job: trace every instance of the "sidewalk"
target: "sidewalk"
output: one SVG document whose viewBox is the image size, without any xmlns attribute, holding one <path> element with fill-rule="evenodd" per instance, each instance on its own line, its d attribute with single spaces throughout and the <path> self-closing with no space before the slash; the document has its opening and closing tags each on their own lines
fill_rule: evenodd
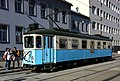
<svg viewBox="0 0 120 81">
<path fill-rule="evenodd" d="M 23 69 L 19 68 L 16 68 L 17 66 L 17 62 L 15 62 L 15 67 L 14 69 L 6 70 L 5 67 L 5 61 L 0 61 L 0 74 L 8 73 L 13 72 L 21 71 Z M 12 66 L 12 61 L 11 63 L 11 68 Z M 20 62 L 21 63 L 21 59 Z M 21 66 L 21 64 L 19 65 Z"/>
</svg>

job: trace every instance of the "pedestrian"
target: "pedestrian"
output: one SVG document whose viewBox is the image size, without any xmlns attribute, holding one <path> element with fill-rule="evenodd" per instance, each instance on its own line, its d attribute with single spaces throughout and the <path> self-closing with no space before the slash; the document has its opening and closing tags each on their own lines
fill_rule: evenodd
<svg viewBox="0 0 120 81">
<path fill-rule="evenodd" d="M 10 49 L 11 59 L 12 62 L 15 62 L 15 56 L 13 55 L 13 51 L 14 50 Z M 12 68 L 13 68 L 13 67 L 12 66 Z"/>
<path fill-rule="evenodd" d="M 7 59 L 8 63 L 7 64 L 8 68 L 6 69 L 10 70 L 11 61 L 11 57 L 12 49 L 9 49 L 9 51 L 7 55 Z"/>
<path fill-rule="evenodd" d="M 4 53 L 3 58 L 6 62 L 5 63 L 5 67 L 7 70 L 8 64 L 7 56 L 9 52 L 9 48 L 6 48 L 5 52 Z"/>
<path fill-rule="evenodd" d="M 18 68 L 19 66 L 19 61 L 17 53 L 18 53 L 17 49 L 18 48 L 14 47 L 13 54 L 15 56 L 15 60 L 14 62 L 13 60 L 13 65 L 13 69 L 15 67 L 15 63 L 16 60 L 18 64 Z"/>
<path fill-rule="evenodd" d="M 20 65 L 22 64 L 22 61 L 20 61 L 22 58 L 21 57 L 21 53 L 19 49 L 18 48 L 17 53 L 18 58 L 19 62 L 19 66 Z M 21 67 L 22 66 L 20 66 L 20 67 Z"/>
</svg>

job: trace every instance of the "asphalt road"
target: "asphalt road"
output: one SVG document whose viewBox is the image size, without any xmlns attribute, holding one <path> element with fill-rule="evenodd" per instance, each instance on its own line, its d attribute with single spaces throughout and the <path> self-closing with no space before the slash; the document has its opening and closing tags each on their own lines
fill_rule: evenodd
<svg viewBox="0 0 120 81">
<path fill-rule="evenodd" d="M 19 68 L 13 69 L 11 69 L 9 73 L 7 70 L 4 74 L 5 70 L 0 70 L 0 80 L 3 81 L 120 81 L 120 58 L 118 54 L 117 57 L 119 57 L 119 58 L 116 58 L 116 60 L 95 64 L 83 66 L 69 69 L 57 71 L 58 72 L 53 72 L 49 73 L 45 72 L 40 73 L 42 72 L 36 73 L 37 72 L 32 72 L 29 70 L 20 70 Z M 4 73 L 1 73 L 2 72 Z"/>
</svg>

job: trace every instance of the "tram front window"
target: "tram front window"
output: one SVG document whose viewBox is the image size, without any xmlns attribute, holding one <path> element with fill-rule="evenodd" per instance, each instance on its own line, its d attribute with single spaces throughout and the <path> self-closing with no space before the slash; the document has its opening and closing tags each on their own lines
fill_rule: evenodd
<svg viewBox="0 0 120 81">
<path fill-rule="evenodd" d="M 36 36 L 36 46 L 37 48 L 41 48 L 41 36 Z"/>
<path fill-rule="evenodd" d="M 25 48 L 33 48 L 34 46 L 34 40 L 33 36 L 26 36 L 24 39 L 24 44 Z"/>
</svg>

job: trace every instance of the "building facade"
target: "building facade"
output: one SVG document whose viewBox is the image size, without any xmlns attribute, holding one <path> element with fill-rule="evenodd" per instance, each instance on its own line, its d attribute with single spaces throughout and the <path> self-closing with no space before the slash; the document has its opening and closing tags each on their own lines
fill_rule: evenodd
<svg viewBox="0 0 120 81">
<path fill-rule="evenodd" d="M 101 35 L 107 36 L 113 38 L 113 40 L 112 45 L 115 46 L 120 46 L 120 11 L 119 13 L 120 6 L 118 0 L 90 0 L 90 11 L 91 27 L 91 34 L 103 34 Z"/>
<path fill-rule="evenodd" d="M 22 49 L 22 37 L 23 33 L 28 31 L 29 30 L 29 24 L 34 23 L 35 23 L 39 24 L 39 28 L 60 28 L 71 31 L 83 33 L 87 34 L 89 30 L 88 29 L 90 19 L 87 17 L 81 14 L 79 14 L 75 12 L 71 11 L 71 8 L 72 4 L 64 0 L 0 0 L 0 56 L 2 55 L 6 47 L 10 48 L 17 47 L 17 49 L 23 50 Z M 81 31 L 81 27 L 83 28 Z"/>
<path fill-rule="evenodd" d="M 71 3 L 73 3 L 73 7 L 74 8 L 70 8 L 72 9 L 78 13 L 81 13 L 89 17 L 90 17 L 91 23 L 90 28 L 90 32 L 88 33 L 92 35 L 94 34 L 98 34 L 109 37 L 113 39 L 112 45 L 115 46 L 120 46 L 120 1 L 118 0 L 73 0 L 69 1 L 71 0 L 65 0 Z M 77 5 L 75 4 L 74 3 L 77 3 Z"/>
<path fill-rule="evenodd" d="M 50 15 L 55 21 L 60 27 L 65 29 L 69 29 L 69 14 L 64 11 L 69 11 L 71 7 L 71 4 L 65 1 L 59 0 L 0 0 L 0 50 L 1 52 L 5 50 L 6 47 L 13 48 L 14 46 L 18 48 L 18 49 L 22 49 L 22 36 L 24 32 L 26 32 L 29 26 L 29 24 L 34 23 L 38 23 L 40 28 L 50 28 L 57 27 L 50 19 L 45 16 Z M 53 13 L 57 13 L 56 14 L 52 14 Z M 65 12 L 60 12 L 63 11 Z"/>
<path fill-rule="evenodd" d="M 70 23 L 70 31 L 79 33 L 88 34 L 89 34 L 90 30 L 90 18 L 82 14 L 78 13 L 74 11 L 71 11 L 70 14 L 71 18 Z"/>
</svg>

